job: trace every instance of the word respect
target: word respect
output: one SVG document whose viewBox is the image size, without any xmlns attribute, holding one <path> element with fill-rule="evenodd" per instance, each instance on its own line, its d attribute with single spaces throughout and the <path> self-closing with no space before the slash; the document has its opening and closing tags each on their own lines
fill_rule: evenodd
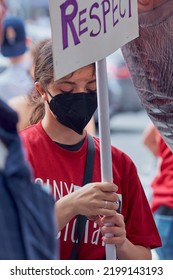
<svg viewBox="0 0 173 280">
<path fill-rule="evenodd" d="M 118 24 L 123 18 L 128 17 L 128 18 L 132 17 L 132 0 L 104 0 L 99 3 L 95 1 L 91 6 L 80 9 L 77 0 L 67 0 L 62 4 L 60 5 L 61 13 L 62 39 L 63 49 L 68 48 L 69 44 L 69 37 L 71 34 L 74 44 L 76 45 L 80 44 L 82 35 L 88 33 L 88 37 L 95 37 L 101 34 L 108 33 L 108 26 L 112 28 L 118 25 Z M 87 1 L 83 1 L 87 5 Z"/>
</svg>

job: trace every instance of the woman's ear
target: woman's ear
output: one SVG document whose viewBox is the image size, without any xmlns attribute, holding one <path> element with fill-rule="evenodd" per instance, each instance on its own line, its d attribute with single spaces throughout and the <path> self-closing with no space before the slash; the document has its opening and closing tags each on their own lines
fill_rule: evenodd
<svg viewBox="0 0 173 280">
<path fill-rule="evenodd" d="M 39 82 L 35 82 L 34 86 L 35 84 L 35 88 L 42 98 L 43 100 L 48 101 L 48 95 L 44 88 L 42 86 Z"/>
</svg>

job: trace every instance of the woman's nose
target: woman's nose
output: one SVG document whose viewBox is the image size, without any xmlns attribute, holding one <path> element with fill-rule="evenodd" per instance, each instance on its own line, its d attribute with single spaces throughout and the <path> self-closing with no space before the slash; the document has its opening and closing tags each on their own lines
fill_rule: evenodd
<svg viewBox="0 0 173 280">
<path fill-rule="evenodd" d="M 77 90 L 78 93 L 86 92 L 86 88 L 82 86 L 80 87 L 78 87 Z"/>
</svg>

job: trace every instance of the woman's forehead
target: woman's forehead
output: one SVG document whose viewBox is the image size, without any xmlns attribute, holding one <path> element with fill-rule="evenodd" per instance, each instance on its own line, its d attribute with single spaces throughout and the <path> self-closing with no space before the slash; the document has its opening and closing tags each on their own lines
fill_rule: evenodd
<svg viewBox="0 0 173 280">
<path fill-rule="evenodd" d="M 94 65 L 87 65 L 89 66 L 85 66 L 71 73 L 60 79 L 54 82 L 58 83 L 62 83 L 66 81 L 71 81 L 81 79 L 86 79 L 84 80 L 93 79 L 95 76 L 95 70 Z"/>
</svg>

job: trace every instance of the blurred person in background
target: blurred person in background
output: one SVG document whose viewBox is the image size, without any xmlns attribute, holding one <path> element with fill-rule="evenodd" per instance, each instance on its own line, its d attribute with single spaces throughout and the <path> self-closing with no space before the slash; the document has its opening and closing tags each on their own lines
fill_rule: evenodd
<svg viewBox="0 0 173 280">
<path fill-rule="evenodd" d="M 41 47 L 47 40 L 48 39 L 45 39 L 33 44 L 30 50 L 31 55 L 31 59 L 32 61 L 28 72 L 31 78 L 32 82 L 32 89 L 28 95 L 17 96 L 12 98 L 8 101 L 9 106 L 13 108 L 17 113 L 19 118 L 17 126 L 18 130 L 19 131 L 27 127 L 28 126 L 38 122 L 38 121 L 44 117 L 44 104 L 45 103 L 41 102 L 40 95 L 35 91 L 33 91 L 34 85 L 33 79 L 34 79 L 35 58 L 36 57 L 38 52 Z M 40 102 L 37 102 L 39 98 Z"/>
<path fill-rule="evenodd" d="M 173 152 L 173 78 L 173 37 L 172 33 L 173 27 L 173 0 L 138 0 L 139 16 L 139 36 L 122 47 L 122 51 L 127 63 L 137 93 L 143 106 L 151 120 L 158 129 L 163 138 Z"/>
<path fill-rule="evenodd" d="M 7 67 L 0 75 L 0 98 L 7 102 L 12 98 L 16 96 L 27 95 L 31 90 L 33 86 L 33 82 L 28 72 L 30 68 L 31 64 L 31 60 L 30 53 L 28 49 L 29 42 L 27 42 L 27 38 L 25 30 L 25 25 L 21 18 L 14 16 L 7 16 L 3 21 L 3 33 L 1 49 L 1 53 L 4 57 L 8 58 L 10 62 Z"/>
<path fill-rule="evenodd" d="M 173 55 L 172 51 L 173 39 L 172 33 L 173 27 L 173 0 L 140 0 L 138 5 L 139 11 L 139 37 L 123 46 L 122 50 L 132 76 L 133 82 L 142 103 L 150 118 L 155 126 L 144 137 L 144 142 L 158 158 L 158 172 L 152 182 L 153 196 L 151 202 L 152 209 L 163 243 L 163 247 L 156 251 L 160 259 L 173 259 L 173 198 L 172 175 L 173 170 L 172 166 L 173 136 L 173 78 Z M 156 126 L 160 133 L 154 131 Z M 151 138 L 149 141 L 149 134 Z"/>
<path fill-rule="evenodd" d="M 172 155 L 173 147 L 173 62 L 173 54 L 172 50 L 173 40 L 173 0 L 139 0 L 139 37 L 123 46 L 122 50 L 132 76 L 133 82 L 142 103 L 147 113 L 155 126 L 145 136 L 144 142 L 158 158 L 158 171 L 155 178 L 152 182 L 153 196 L 151 201 L 151 205 L 154 215 L 161 237 L 163 243 L 163 247 L 156 251 L 160 259 L 173 259 L 173 183 L 172 178 L 173 174 L 173 159 Z M 156 126 L 160 133 L 154 131 Z"/>
<path fill-rule="evenodd" d="M 156 174 L 154 178 L 151 183 L 152 193 L 151 202 L 151 207 L 158 230 L 161 237 L 162 243 L 162 247 L 156 248 L 156 252 L 160 260 L 173 260 L 173 153 L 162 138 L 156 127 L 152 124 L 145 129 L 143 136 L 143 141 L 144 145 L 148 148 L 157 159 L 157 167 Z"/>
<path fill-rule="evenodd" d="M 0 219 L 1 223 L 0 238 L 0 260 L 23 260 L 48 259 L 50 260 L 58 258 L 58 247 L 55 237 L 57 229 L 55 226 L 55 222 L 54 203 L 53 199 L 38 186 L 31 181 L 31 172 L 25 161 L 20 139 L 17 133 L 16 126 L 18 120 L 17 115 L 7 104 L 0 99 Z M 0 34 L 2 34 L 2 20 L 6 10 L 6 8 L 3 0 L 0 0 Z"/>
</svg>

